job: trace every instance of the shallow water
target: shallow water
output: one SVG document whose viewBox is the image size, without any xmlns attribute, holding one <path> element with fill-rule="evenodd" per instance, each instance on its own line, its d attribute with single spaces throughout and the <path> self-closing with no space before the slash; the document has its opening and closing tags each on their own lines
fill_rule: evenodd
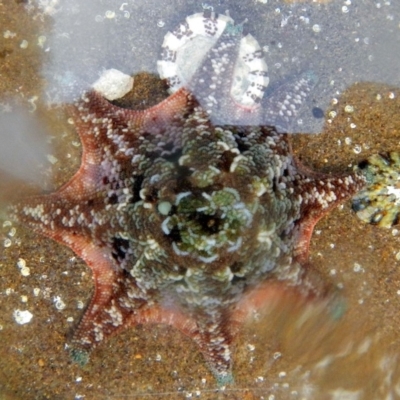
<svg viewBox="0 0 400 400">
<path fill-rule="evenodd" d="M 348 310 L 340 320 L 333 320 L 322 307 L 295 303 L 291 298 L 269 308 L 255 321 L 249 321 L 239 337 L 234 358 L 235 385 L 217 393 L 215 383 L 194 343 L 175 330 L 162 326 L 130 329 L 104 343 L 93 352 L 89 364 L 82 368 L 72 363 L 64 347 L 66 336 L 79 319 L 93 290 L 90 270 L 70 250 L 7 222 L 0 224 L 0 338 L 0 390 L 6 399 L 178 398 L 313 399 L 400 399 L 399 343 L 400 287 L 400 232 L 395 228 L 385 230 L 361 223 L 346 204 L 319 222 L 313 237 L 310 260 L 327 280 L 342 289 Z M 266 51 L 271 87 L 277 86 L 305 70 L 314 70 L 319 79 L 302 116 L 301 132 L 323 132 L 319 135 L 293 135 L 294 152 L 309 166 L 327 172 L 345 171 L 372 153 L 398 150 L 400 137 L 399 120 L 400 4 L 394 1 L 260 2 L 245 0 L 208 2 L 222 13 L 226 8 L 237 23 L 248 17 L 247 28 Z M 188 15 L 202 10 L 196 1 L 56 1 L 4 1 L 0 2 L 0 113 L 16 117 L 16 110 L 23 108 L 47 128 L 41 143 L 51 146 L 33 171 L 28 155 L 42 152 L 43 147 L 25 154 L 23 148 L 6 167 L 8 171 L 1 184 L 3 207 L 7 200 L 40 189 L 50 190 L 66 182 L 79 166 L 81 149 L 78 137 L 70 125 L 62 103 L 76 97 L 106 69 L 115 68 L 132 75 L 144 71 L 156 74 L 156 63 L 164 35 Z M 166 93 L 144 78 L 137 90 L 137 104 L 142 108 L 157 102 Z M 28 311 L 34 316 L 27 324 L 17 324 L 15 310 Z M 326 119 L 316 118 L 311 111 L 317 106 L 325 111 Z M 19 259 L 25 259 L 27 270 L 17 265 Z M 16 179 L 12 177 L 16 165 L 21 168 Z M 8 142 L 0 137 L 3 152 Z M 22 134 L 30 135 L 30 129 L 22 128 Z M 3 222 L 8 220 L 3 210 Z"/>
</svg>

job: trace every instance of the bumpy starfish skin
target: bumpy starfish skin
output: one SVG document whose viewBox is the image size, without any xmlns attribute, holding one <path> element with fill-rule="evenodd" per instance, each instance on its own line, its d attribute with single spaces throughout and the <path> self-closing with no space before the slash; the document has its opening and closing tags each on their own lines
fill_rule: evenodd
<svg viewBox="0 0 400 400">
<path fill-rule="evenodd" d="M 182 88 L 158 105 L 145 111 L 136 111 L 119 108 L 111 104 L 95 91 L 87 92 L 72 108 L 73 118 L 83 146 L 82 164 L 75 176 L 55 193 L 28 198 L 10 209 L 14 218 L 32 229 L 69 247 L 92 269 L 95 286 L 94 296 L 70 342 L 75 360 L 83 363 L 92 348 L 123 328 L 141 323 L 163 323 L 172 325 L 196 341 L 220 384 L 231 381 L 231 347 L 240 324 L 249 311 L 280 295 L 282 282 L 288 287 L 297 287 L 303 296 L 327 296 L 326 287 L 315 280 L 307 263 L 309 241 L 315 223 L 330 210 L 351 196 L 364 185 L 364 178 L 356 173 L 340 177 L 334 177 L 308 171 L 292 158 L 286 135 L 278 134 L 272 127 L 213 125 L 209 112 L 202 107 L 191 91 Z M 198 87 L 201 82 L 198 76 L 192 87 Z M 210 77 L 206 75 L 201 78 L 208 84 Z"/>
</svg>

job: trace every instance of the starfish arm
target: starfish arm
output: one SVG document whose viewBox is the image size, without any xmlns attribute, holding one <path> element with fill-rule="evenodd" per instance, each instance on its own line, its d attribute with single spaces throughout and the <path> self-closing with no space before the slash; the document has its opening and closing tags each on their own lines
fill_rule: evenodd
<svg viewBox="0 0 400 400">
<path fill-rule="evenodd" d="M 238 326 L 229 320 L 229 312 L 223 309 L 205 310 L 199 310 L 195 316 L 196 318 L 197 328 L 188 334 L 198 345 L 211 371 L 215 377 L 219 386 L 223 386 L 233 382 L 232 367 L 232 344 L 236 335 Z"/>
<path fill-rule="evenodd" d="M 143 308 L 148 308 L 153 304 L 149 299 L 149 294 L 137 286 L 134 279 L 128 276 L 125 271 L 112 269 L 107 259 L 99 260 L 99 253 L 98 249 L 93 249 L 93 253 L 88 256 L 95 258 L 96 262 L 91 265 L 90 262 L 94 259 L 84 259 L 92 269 L 95 283 L 95 291 L 89 306 L 78 325 L 69 341 L 71 351 L 71 355 L 74 361 L 82 365 L 88 361 L 90 351 L 104 340 L 126 328 L 140 322 L 136 321 L 137 316 Z"/>
<path fill-rule="evenodd" d="M 314 228 L 317 222 L 334 208 L 338 206 L 350 198 L 365 185 L 365 177 L 357 172 L 346 175 L 338 176 L 334 176 L 312 172 L 298 163 L 298 168 L 302 176 L 296 181 L 295 190 L 295 196 L 301 196 L 300 218 L 297 225 L 297 239 L 294 254 L 297 261 L 303 263 L 307 260 L 311 237 Z"/>
<path fill-rule="evenodd" d="M 255 286 L 247 291 L 236 305 L 233 313 L 232 314 L 231 321 L 237 325 L 241 325 L 255 313 L 262 312 L 268 307 L 272 307 L 281 303 L 283 299 L 291 297 L 300 298 L 300 293 L 298 287 L 289 287 L 287 283 L 274 280 L 268 280 Z"/>
<path fill-rule="evenodd" d="M 201 65 L 187 84 L 188 89 L 193 93 L 201 106 L 209 116 L 214 125 L 226 125 L 230 124 L 241 125 L 259 125 L 260 121 L 261 109 L 258 104 L 262 98 L 268 79 L 266 72 L 267 68 L 258 44 L 250 35 L 243 38 L 242 27 L 229 24 L 214 45 L 212 51 L 207 53 L 203 60 Z M 250 73 L 252 79 L 247 88 L 233 88 L 231 84 L 235 79 L 236 61 L 239 57 Z M 249 53 L 241 54 L 241 46 L 254 50 Z"/>
<path fill-rule="evenodd" d="M 316 76 L 311 71 L 307 71 L 295 79 L 281 85 L 268 96 L 266 98 L 262 105 L 263 111 L 264 109 L 262 124 L 265 125 L 272 126 L 279 132 L 298 132 L 299 127 L 295 125 L 296 119 L 299 115 L 304 104 L 317 81 Z"/>
<path fill-rule="evenodd" d="M 193 106 L 191 95 L 182 89 L 156 106 L 144 111 L 126 110 L 111 104 L 95 91 L 87 92 L 71 109 L 75 124 L 83 145 L 82 161 L 78 172 L 54 194 L 43 196 L 34 196 L 24 200 L 10 208 L 11 213 L 15 218 L 38 232 L 69 246 L 71 242 L 70 234 L 75 235 L 79 233 L 84 236 L 89 233 L 87 222 L 95 223 L 92 211 L 102 208 L 117 201 L 122 202 L 123 190 L 128 183 L 133 186 L 134 182 L 123 180 L 121 174 L 134 180 L 135 166 L 131 160 L 135 155 L 139 146 L 139 137 L 147 132 L 155 135 L 162 132 L 167 125 L 170 133 L 176 131 L 176 138 L 179 134 L 179 128 L 189 107 Z M 134 193 L 127 193 L 125 197 L 133 197 Z M 127 150 L 124 154 L 121 148 Z"/>
<path fill-rule="evenodd" d="M 62 198 L 58 193 L 48 195 L 39 195 L 29 197 L 9 207 L 10 217 L 20 222 L 36 232 L 46 236 L 60 243 L 69 247 L 79 255 L 86 246 L 90 244 L 90 239 L 87 228 L 77 222 L 76 216 L 72 216 L 71 210 L 79 204 L 75 202 L 73 203 Z"/>
<path fill-rule="evenodd" d="M 170 307 L 157 305 L 150 307 L 144 307 L 132 316 L 130 322 L 131 325 L 155 323 L 169 325 L 180 331 L 197 343 L 202 354 L 209 366 L 219 385 L 223 386 L 229 383 L 233 382 L 232 369 L 232 360 L 231 356 L 232 348 L 232 343 L 238 331 L 240 324 L 235 321 L 230 319 L 229 311 L 223 308 L 210 308 L 195 310 L 189 314 L 180 310 L 178 306 Z"/>
<path fill-rule="evenodd" d="M 121 108 L 110 103 L 98 93 L 93 91 L 84 94 L 80 100 L 69 108 L 76 128 L 82 142 L 83 150 L 81 166 L 73 178 L 57 191 L 65 198 L 75 199 L 86 195 L 100 185 L 105 176 L 109 175 L 111 166 L 109 160 L 124 166 L 126 175 L 134 172 L 133 167 L 129 165 L 131 160 L 138 152 L 141 138 L 145 135 L 162 136 L 166 129 L 178 146 L 179 139 L 179 129 L 186 114 L 194 105 L 194 101 L 192 97 L 185 89 L 181 89 L 157 105 L 146 110 L 135 111 Z"/>
<path fill-rule="evenodd" d="M 70 341 L 72 358 L 81 365 L 85 364 L 88 360 L 88 355 L 91 349 L 104 340 L 132 323 L 132 316 L 142 307 L 150 305 L 148 294 L 137 286 L 135 280 L 126 271 L 119 269 L 110 247 L 96 245 L 84 230 L 76 230 L 76 227 L 55 226 L 55 223 L 64 224 L 57 217 L 57 210 L 61 205 L 51 199 L 52 197 L 57 198 L 57 194 L 43 197 L 39 196 L 31 198 L 21 205 L 14 206 L 13 210 L 24 217 L 23 222 L 32 229 L 70 247 L 86 264 L 92 270 L 94 283 L 94 293 L 89 306 L 73 335 Z M 36 210 L 42 210 L 41 214 Z"/>
<path fill-rule="evenodd" d="M 182 88 L 158 104 L 145 110 L 135 110 L 122 108 L 111 103 L 107 100 L 99 93 L 94 90 L 84 93 L 80 99 L 70 108 L 72 114 L 79 133 L 85 145 L 87 139 L 89 142 L 91 136 L 96 136 L 95 127 L 106 122 L 112 122 L 113 126 L 121 128 L 128 127 L 132 130 L 129 132 L 121 131 L 128 135 L 137 135 L 142 131 L 148 131 L 157 132 L 164 129 L 171 124 L 176 124 L 176 121 L 186 113 L 192 102 L 192 96 L 186 89 Z"/>
<path fill-rule="evenodd" d="M 304 265 L 296 264 L 299 269 L 295 282 L 292 282 L 284 277 L 277 276 L 255 285 L 247 290 L 236 304 L 232 313 L 230 321 L 233 326 L 240 326 L 247 320 L 258 313 L 262 313 L 270 308 L 283 303 L 298 304 L 308 303 L 312 301 L 318 302 L 327 300 L 329 301 L 335 299 L 337 291 L 333 289 L 331 284 L 324 281 L 320 275 L 308 264 Z"/>
</svg>

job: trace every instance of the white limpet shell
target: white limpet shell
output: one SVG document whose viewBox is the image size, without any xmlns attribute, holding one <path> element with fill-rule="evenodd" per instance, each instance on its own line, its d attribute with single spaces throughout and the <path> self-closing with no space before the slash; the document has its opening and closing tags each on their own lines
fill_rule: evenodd
<svg viewBox="0 0 400 400">
<path fill-rule="evenodd" d="M 14 321 L 15 320 L 18 324 L 22 325 L 26 324 L 30 322 L 33 316 L 34 315 L 27 310 L 25 310 L 23 311 L 18 309 L 13 312 Z"/>
<path fill-rule="evenodd" d="M 99 79 L 93 84 L 93 89 L 97 91 L 109 101 L 115 100 L 121 98 L 125 95 L 132 89 L 134 81 L 132 77 L 118 70 L 114 69 L 104 70 Z"/>
<path fill-rule="evenodd" d="M 167 79 L 170 86 L 170 94 L 182 87 L 186 86 L 200 65 L 205 56 L 215 44 L 224 31 L 228 23 L 233 25 L 234 21 L 230 16 L 211 12 L 207 16 L 205 12 L 191 15 L 173 31 L 166 34 L 162 46 L 161 60 L 157 62 L 158 73 L 162 79 Z M 256 104 L 255 99 L 261 99 L 269 82 L 267 75 L 267 65 L 263 57 L 261 48 L 257 41 L 252 35 L 249 34 L 241 38 L 239 52 L 235 67 L 232 81 L 231 94 L 234 100 L 240 105 L 251 107 Z"/>
</svg>

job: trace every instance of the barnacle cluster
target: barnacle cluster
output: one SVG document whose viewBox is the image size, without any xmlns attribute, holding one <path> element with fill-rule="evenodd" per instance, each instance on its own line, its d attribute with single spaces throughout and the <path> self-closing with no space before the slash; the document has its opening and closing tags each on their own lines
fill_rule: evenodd
<svg viewBox="0 0 400 400">
<path fill-rule="evenodd" d="M 364 174 L 367 180 L 367 186 L 353 197 L 352 203 L 352 207 L 356 214 L 362 221 L 389 228 L 399 222 L 400 210 L 400 154 L 396 152 L 391 152 L 387 154 L 376 154 L 369 157 L 366 161 L 361 163 L 359 167 Z"/>
</svg>

